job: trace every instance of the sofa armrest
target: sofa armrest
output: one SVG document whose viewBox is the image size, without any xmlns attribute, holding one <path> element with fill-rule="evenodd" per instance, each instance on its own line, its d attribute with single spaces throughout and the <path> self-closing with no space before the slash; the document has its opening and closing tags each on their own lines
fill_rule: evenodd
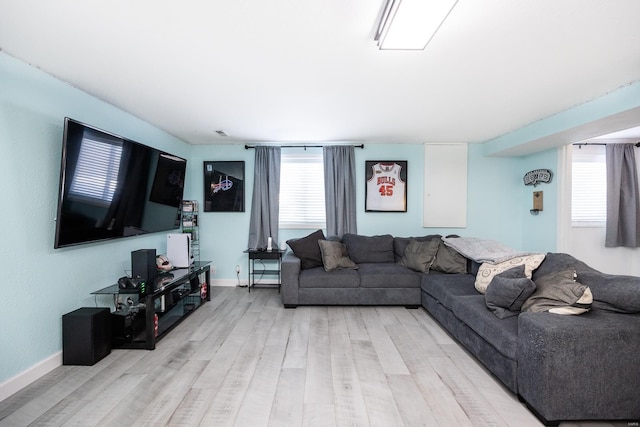
<svg viewBox="0 0 640 427">
<path fill-rule="evenodd" d="M 281 298 L 283 303 L 286 308 L 294 308 L 298 305 L 299 297 L 299 277 L 301 269 L 301 260 L 291 252 L 288 252 L 283 258 L 281 266 Z"/>
<path fill-rule="evenodd" d="M 547 313 L 522 313 L 519 317 L 518 348 L 517 353 L 518 393 L 537 414 L 546 421 L 575 420 L 611 420 L 640 419 L 640 400 L 638 396 L 638 379 L 640 375 L 640 315 L 620 314 L 597 310 L 577 316 L 566 316 Z"/>
</svg>

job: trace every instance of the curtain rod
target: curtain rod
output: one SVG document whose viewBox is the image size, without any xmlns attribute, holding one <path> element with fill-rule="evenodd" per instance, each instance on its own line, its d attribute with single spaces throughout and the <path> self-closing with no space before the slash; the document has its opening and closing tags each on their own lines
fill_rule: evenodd
<svg viewBox="0 0 640 427">
<path fill-rule="evenodd" d="M 308 148 L 322 148 L 325 146 L 321 145 L 283 145 L 279 147 L 282 148 L 304 148 L 305 150 Z M 360 148 L 362 149 L 364 148 L 364 144 L 359 144 L 361 145 L 355 145 L 352 147 L 356 148 Z M 255 146 L 249 145 L 245 145 L 245 149 L 252 149 L 257 147 Z"/>
<path fill-rule="evenodd" d="M 596 145 L 605 146 L 609 144 L 605 143 L 588 143 L 584 142 L 586 143 L 574 143 L 571 145 L 579 146 Z M 640 147 L 640 142 L 634 143 L 635 147 Z"/>
</svg>

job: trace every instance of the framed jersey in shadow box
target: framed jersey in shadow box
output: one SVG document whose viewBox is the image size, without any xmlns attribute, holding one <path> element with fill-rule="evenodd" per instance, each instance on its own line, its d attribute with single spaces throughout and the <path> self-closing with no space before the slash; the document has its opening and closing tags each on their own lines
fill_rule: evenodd
<svg viewBox="0 0 640 427">
<path fill-rule="evenodd" d="M 365 187 L 365 212 L 407 212 L 407 161 L 365 161 L 366 180 Z"/>
<path fill-rule="evenodd" d="M 204 212 L 245 212 L 244 197 L 244 161 L 204 161 Z"/>
</svg>

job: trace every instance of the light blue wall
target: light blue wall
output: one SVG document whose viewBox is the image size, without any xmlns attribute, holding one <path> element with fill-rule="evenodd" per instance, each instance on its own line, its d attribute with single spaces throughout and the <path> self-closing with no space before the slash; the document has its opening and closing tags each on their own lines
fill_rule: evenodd
<svg viewBox="0 0 640 427">
<path fill-rule="evenodd" d="M 247 256 L 242 252 L 247 248 L 250 210 L 253 181 L 254 150 L 246 150 L 242 145 L 217 145 L 213 146 L 194 146 L 192 150 L 192 156 L 189 162 L 189 173 L 193 178 L 190 193 L 194 199 L 199 200 L 202 207 L 204 195 L 203 161 L 245 161 L 245 212 L 200 212 L 199 221 L 201 259 L 211 260 L 217 271 L 211 279 L 216 280 L 222 279 L 231 280 L 236 279 L 235 266 L 240 264 L 243 276 L 246 281 Z"/>
<path fill-rule="evenodd" d="M 235 280 L 235 265 L 240 265 L 246 280 L 246 258 L 242 252 L 247 244 L 254 151 L 236 145 L 191 146 L 121 110 L 86 94 L 0 52 L 0 138 L 4 160 L 0 173 L 0 195 L 3 202 L 0 219 L 3 226 L 0 256 L 5 265 L 2 284 L 3 308 L 0 312 L 0 384 L 61 351 L 61 315 L 82 306 L 107 305 L 111 301 L 95 300 L 89 293 L 113 283 L 130 268 L 130 251 L 142 248 L 155 248 L 159 252 L 166 251 L 166 239 L 163 233 L 57 250 L 53 249 L 54 220 L 57 202 L 63 119 L 68 116 L 189 159 L 185 197 L 203 201 L 203 160 L 244 160 L 246 168 L 246 213 L 201 213 L 201 258 L 213 260 L 218 272 L 213 279 Z M 358 227 L 361 234 L 420 235 L 438 233 L 492 238 L 521 249 L 553 250 L 555 244 L 554 209 L 554 185 L 545 186 L 545 213 L 535 218 L 529 216 L 531 188 L 522 185 L 522 177 L 527 170 L 543 167 L 555 168 L 553 152 L 519 158 L 484 157 L 481 145 L 469 145 L 468 226 L 464 229 L 426 229 L 422 227 L 423 145 L 366 144 L 365 150 L 356 150 L 358 185 Z M 404 213 L 364 213 L 364 161 L 387 160 L 408 160 L 408 211 Z M 308 231 L 282 230 L 280 240 L 305 235 Z"/>
<path fill-rule="evenodd" d="M 555 148 L 545 151 L 527 156 L 520 159 L 520 185 L 522 189 L 522 234 L 523 248 L 532 251 L 548 252 L 556 250 L 557 240 L 558 192 L 558 181 L 555 175 L 550 184 L 540 183 L 536 187 L 523 185 L 523 177 L 526 172 L 537 169 L 549 169 L 557 173 L 558 152 Z M 534 216 L 530 212 L 533 206 L 533 191 L 543 191 L 543 211 Z"/>
<path fill-rule="evenodd" d="M 530 218 L 531 200 L 531 187 L 525 187 L 522 178 L 528 170 L 544 167 L 555 168 L 547 165 L 554 160 L 554 152 L 521 158 L 485 157 L 480 145 L 470 143 L 468 153 L 468 222 L 466 228 L 422 228 L 423 208 L 422 204 L 424 157 L 424 146 L 420 144 L 365 144 L 365 149 L 356 149 L 357 203 L 358 233 L 368 235 L 387 233 L 398 236 L 418 236 L 428 234 L 454 234 L 494 239 L 518 249 L 551 251 L 555 249 L 555 229 L 542 220 L 555 219 L 553 213 L 555 201 L 550 185 L 545 187 L 545 212 L 534 219 Z M 217 272 L 215 279 L 236 280 L 235 266 L 240 264 L 242 271 L 241 280 L 247 280 L 247 258 L 242 252 L 246 248 L 249 224 L 249 213 L 253 183 L 253 150 L 246 150 L 239 145 L 193 146 L 189 172 L 199 177 L 192 180 L 191 193 L 201 201 L 203 196 L 203 161 L 245 161 L 246 194 L 245 199 L 246 213 L 235 213 L 201 212 L 200 217 L 201 243 L 201 257 L 214 261 Z M 364 211 L 364 196 L 365 160 L 408 160 L 408 204 L 406 213 L 380 213 Z M 314 230 L 280 230 L 279 241 L 308 234 Z"/>
<path fill-rule="evenodd" d="M 90 96 L 0 52 L 0 139 L 3 161 L 0 170 L 0 188 L 2 236 L 0 247 L 0 258 L 3 262 L 2 287 L 2 307 L 0 314 L 0 383 L 12 377 L 61 350 L 61 316 L 79 307 L 96 305 L 90 292 L 112 284 L 130 268 L 130 252 L 135 249 L 167 247 L 164 233 L 105 243 L 54 250 L 53 244 L 61 155 L 63 119 L 67 116 L 187 158 L 191 156 L 189 145 L 114 107 Z"/>
</svg>

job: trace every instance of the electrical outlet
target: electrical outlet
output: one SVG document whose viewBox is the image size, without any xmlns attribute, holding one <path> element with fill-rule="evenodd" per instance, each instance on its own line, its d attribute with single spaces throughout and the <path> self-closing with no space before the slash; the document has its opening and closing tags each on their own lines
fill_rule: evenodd
<svg viewBox="0 0 640 427">
<path fill-rule="evenodd" d="M 240 265 L 236 265 L 235 268 L 237 276 L 238 275 L 242 272 L 241 271 Z"/>
<path fill-rule="evenodd" d="M 210 266 L 210 274 L 216 274 L 216 266 Z"/>
</svg>

